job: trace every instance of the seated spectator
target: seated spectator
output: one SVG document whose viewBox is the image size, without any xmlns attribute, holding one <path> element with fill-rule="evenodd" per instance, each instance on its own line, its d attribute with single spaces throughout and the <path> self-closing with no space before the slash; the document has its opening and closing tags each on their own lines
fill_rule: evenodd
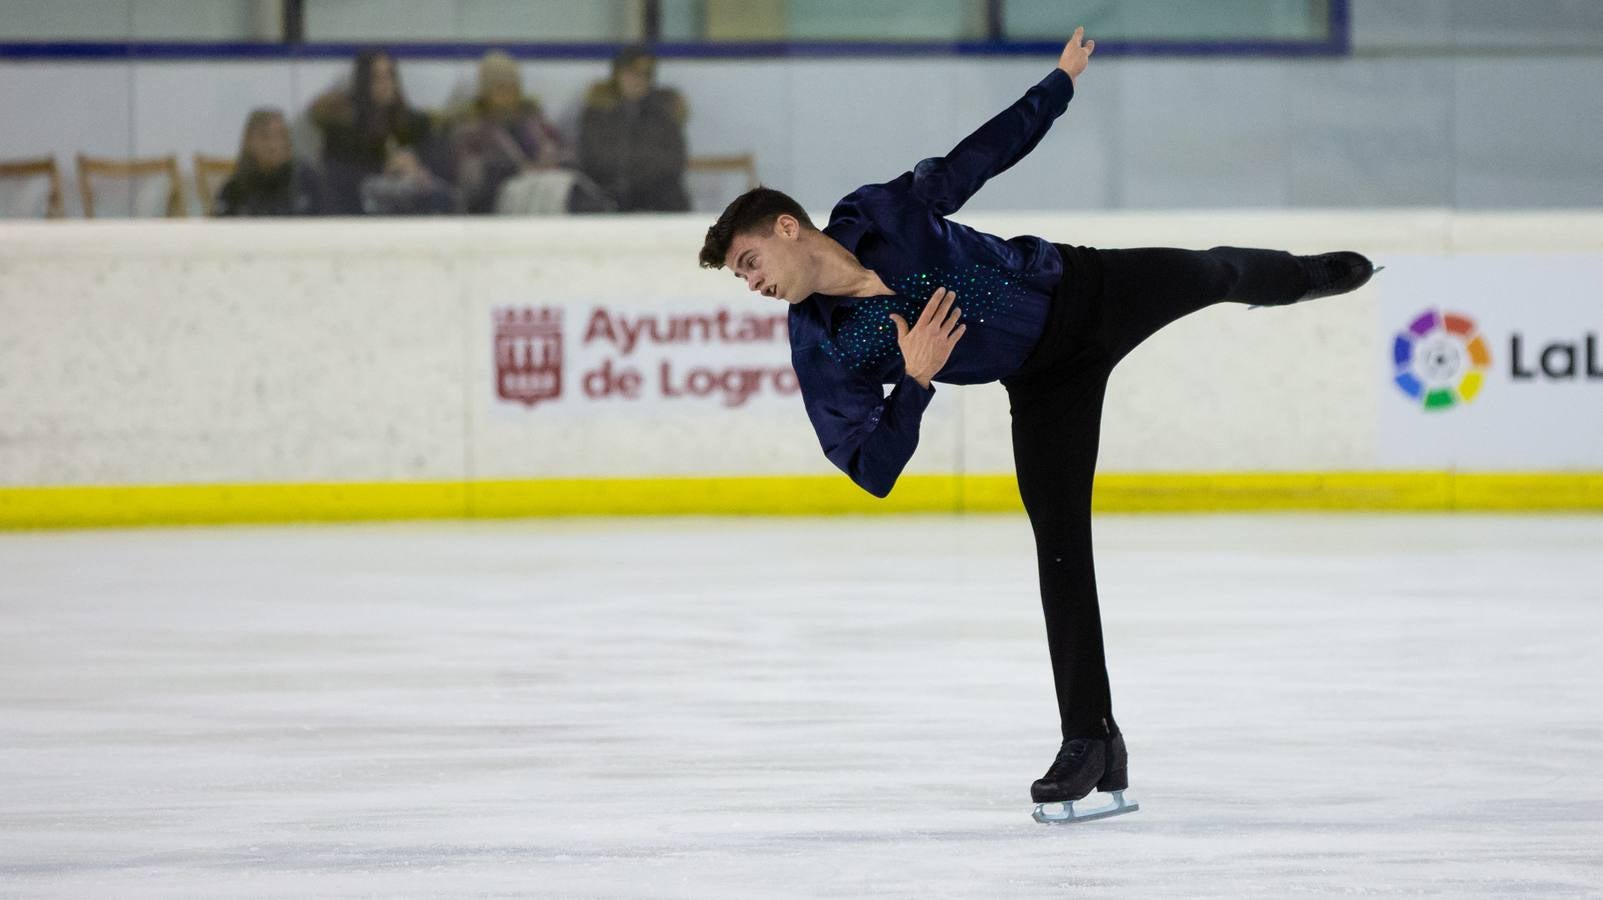
<svg viewBox="0 0 1603 900">
<path fill-rule="evenodd" d="M 378 175 L 366 177 L 360 183 L 361 212 L 372 215 L 408 215 L 453 214 L 462 211 L 459 191 L 434 172 L 411 149 L 391 145 L 387 154 L 383 171 Z"/>
<path fill-rule="evenodd" d="M 498 50 L 485 55 L 479 64 L 477 93 L 469 106 L 453 115 L 452 142 L 457 165 L 458 180 L 469 213 L 495 212 L 497 196 L 508 181 L 525 172 L 562 167 L 571 161 L 571 151 L 559 131 L 545 117 L 536 98 L 523 94 L 521 76 L 515 59 Z"/>
<path fill-rule="evenodd" d="M 316 215 L 325 211 L 321 181 L 316 172 L 293 157 L 289 131 L 282 112 L 272 108 L 258 108 L 250 113 L 246 121 L 234 171 L 218 192 L 215 209 L 216 216 L 271 216 Z"/>
<path fill-rule="evenodd" d="M 322 161 L 330 211 L 339 214 L 384 214 L 455 211 L 459 203 L 450 184 L 451 162 L 447 145 L 438 136 L 429 115 L 408 106 L 394 62 L 386 52 L 371 49 L 357 56 L 351 88 L 332 91 L 315 101 L 311 116 L 322 137 Z"/>
<path fill-rule="evenodd" d="M 676 90 L 654 86 L 655 58 L 645 48 L 633 47 L 622 50 L 613 60 L 611 78 L 592 85 L 585 99 L 579 143 L 580 168 L 612 197 L 620 211 L 686 211 L 691 207 L 684 181 L 687 154 L 683 128 L 688 115 L 686 103 Z"/>
</svg>

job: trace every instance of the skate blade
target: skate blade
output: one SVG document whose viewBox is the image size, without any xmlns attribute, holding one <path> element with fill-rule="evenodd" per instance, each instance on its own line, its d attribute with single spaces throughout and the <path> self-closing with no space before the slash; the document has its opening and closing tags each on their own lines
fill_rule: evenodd
<svg viewBox="0 0 1603 900">
<path fill-rule="evenodd" d="M 1107 818 L 1137 811 L 1141 808 L 1136 801 L 1126 801 L 1122 790 L 1111 792 L 1112 800 L 1109 804 L 1092 809 L 1080 810 L 1075 808 L 1075 804 L 1083 801 L 1072 801 L 1060 804 L 1037 804 L 1032 816 L 1036 822 L 1044 824 L 1073 824 Z M 1047 810 L 1047 806 L 1061 806 L 1061 812 L 1053 813 Z"/>
</svg>

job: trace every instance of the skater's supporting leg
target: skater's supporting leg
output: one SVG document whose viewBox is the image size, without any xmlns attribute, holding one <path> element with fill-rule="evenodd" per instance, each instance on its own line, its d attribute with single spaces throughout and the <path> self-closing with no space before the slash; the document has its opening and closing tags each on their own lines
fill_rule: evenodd
<svg viewBox="0 0 1603 900">
<path fill-rule="evenodd" d="M 1105 363 L 1087 362 L 1083 371 L 1039 385 L 1009 385 L 1014 453 L 1019 490 L 1035 536 L 1042 601 L 1063 737 L 1102 735 L 1113 721 L 1093 563 L 1091 525 L 1091 499 L 1102 404 L 1107 372 Z"/>
</svg>

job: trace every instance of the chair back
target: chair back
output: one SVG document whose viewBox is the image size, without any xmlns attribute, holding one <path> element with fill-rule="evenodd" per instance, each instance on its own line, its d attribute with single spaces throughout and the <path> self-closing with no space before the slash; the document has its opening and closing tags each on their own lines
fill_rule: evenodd
<svg viewBox="0 0 1603 900">
<path fill-rule="evenodd" d="M 232 177 L 237 160 L 232 157 L 213 156 L 197 153 L 193 157 L 193 165 L 195 184 L 202 206 L 203 214 L 209 217 L 214 215 L 218 190 Z"/>
<path fill-rule="evenodd" d="M 59 170 L 53 157 L 43 157 L 35 159 L 0 161 L 0 218 L 60 218 L 64 216 L 63 199 Z"/>
<path fill-rule="evenodd" d="M 693 211 L 720 211 L 739 194 L 759 185 L 754 155 L 750 153 L 718 156 L 692 156 L 687 161 L 687 184 Z"/>
<path fill-rule="evenodd" d="M 132 217 L 147 215 L 181 217 L 185 216 L 182 188 L 176 155 L 137 159 L 97 158 L 79 154 L 77 160 L 79 183 L 86 219 L 113 212 L 123 212 Z M 110 193 L 97 185 L 97 179 L 121 183 L 126 193 L 115 200 Z M 145 214 L 147 209 L 160 211 Z"/>
</svg>

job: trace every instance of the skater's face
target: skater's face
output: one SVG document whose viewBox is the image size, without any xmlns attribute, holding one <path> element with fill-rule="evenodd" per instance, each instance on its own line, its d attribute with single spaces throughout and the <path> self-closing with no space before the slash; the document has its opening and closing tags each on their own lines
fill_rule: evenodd
<svg viewBox="0 0 1603 900">
<path fill-rule="evenodd" d="M 775 221 L 770 231 L 736 235 L 725 258 L 726 267 L 745 282 L 750 290 L 794 304 L 802 301 L 813 292 L 805 283 L 803 267 L 799 265 L 801 225 L 795 217 L 782 214 Z"/>
</svg>

